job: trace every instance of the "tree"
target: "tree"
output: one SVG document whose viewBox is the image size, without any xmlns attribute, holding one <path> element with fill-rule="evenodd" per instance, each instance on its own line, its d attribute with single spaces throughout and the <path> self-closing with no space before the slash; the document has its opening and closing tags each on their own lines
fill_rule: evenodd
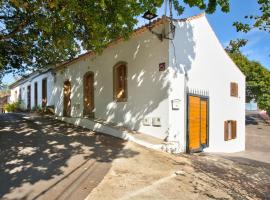
<svg viewBox="0 0 270 200">
<path fill-rule="evenodd" d="M 251 61 L 245 56 L 240 52 L 239 47 L 237 51 L 235 47 L 236 46 L 230 45 L 226 48 L 226 50 L 235 63 L 244 74 L 245 74 L 246 78 L 246 101 L 249 102 L 249 101 L 254 99 L 257 103 L 259 108 L 267 111 L 267 112 L 270 116 L 270 72 L 258 62 L 254 61 Z"/>
<path fill-rule="evenodd" d="M 163 4 L 165 0 L 101 0 L 101 1 L 87 0 L 0 0 L 0 74 L 11 72 L 23 73 L 52 64 L 58 63 L 72 58 L 80 53 L 81 49 L 99 52 L 110 42 L 115 39 L 121 37 L 127 38 L 137 23 L 137 17 L 148 10 L 155 12 L 157 8 Z M 229 12 L 229 0 L 184 0 L 183 4 L 192 7 L 197 7 L 209 13 L 213 13 L 219 5 L 222 11 Z M 184 7 L 176 0 L 172 0 L 175 9 L 181 14 L 184 12 Z"/>
<path fill-rule="evenodd" d="M 249 23 L 238 22 L 234 22 L 234 24 L 233 24 L 238 32 L 241 31 L 246 33 L 250 31 L 251 29 L 258 28 L 258 29 L 264 31 L 268 31 L 270 34 L 270 0 L 258 0 L 259 7 L 260 13 L 257 15 L 248 15 L 244 18 L 249 20 Z"/>
</svg>

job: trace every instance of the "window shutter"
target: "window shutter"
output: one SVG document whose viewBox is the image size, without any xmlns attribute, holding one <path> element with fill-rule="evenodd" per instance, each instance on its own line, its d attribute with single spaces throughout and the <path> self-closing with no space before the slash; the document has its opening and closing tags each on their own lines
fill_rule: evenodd
<svg viewBox="0 0 270 200">
<path fill-rule="evenodd" d="M 230 86 L 230 90 L 231 96 L 236 97 L 238 97 L 238 84 L 234 82 L 231 82 Z"/>
<path fill-rule="evenodd" d="M 239 84 L 235 83 L 235 96 L 238 97 L 238 85 Z"/>
<path fill-rule="evenodd" d="M 233 91 L 234 93 L 233 88 L 233 83 L 231 83 L 230 86 L 230 93 L 232 97 L 233 95 Z"/>
<path fill-rule="evenodd" d="M 235 139 L 237 134 L 237 121 L 232 121 L 232 139 Z"/>
<path fill-rule="evenodd" d="M 227 141 L 228 141 L 228 121 L 225 121 L 224 124 L 224 140 Z"/>
<path fill-rule="evenodd" d="M 118 101 L 126 101 L 127 95 L 127 69 L 126 64 L 121 64 L 114 67 L 114 99 Z"/>
</svg>

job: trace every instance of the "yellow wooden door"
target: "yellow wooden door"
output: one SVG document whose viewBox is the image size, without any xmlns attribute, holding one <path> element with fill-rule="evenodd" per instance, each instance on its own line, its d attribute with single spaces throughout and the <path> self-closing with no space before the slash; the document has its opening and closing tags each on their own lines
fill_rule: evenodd
<svg viewBox="0 0 270 200">
<path fill-rule="evenodd" d="M 206 145 L 207 143 L 207 119 L 208 121 L 207 112 L 207 101 L 206 99 L 202 99 L 200 103 L 201 103 L 201 110 L 200 114 L 201 120 L 201 143 L 202 145 Z"/>
<path fill-rule="evenodd" d="M 188 122 L 189 128 L 189 137 L 188 135 L 189 141 L 189 149 L 190 151 L 194 150 L 199 149 L 201 145 L 200 138 L 200 133 L 201 129 L 200 122 L 200 97 L 194 96 L 189 96 L 189 124 Z"/>
</svg>

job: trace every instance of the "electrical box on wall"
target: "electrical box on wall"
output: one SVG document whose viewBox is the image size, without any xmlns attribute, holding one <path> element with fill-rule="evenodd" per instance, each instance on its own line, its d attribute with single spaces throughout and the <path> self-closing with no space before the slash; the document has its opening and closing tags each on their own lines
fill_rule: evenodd
<svg viewBox="0 0 270 200">
<path fill-rule="evenodd" d="M 152 126 L 161 126 L 161 119 L 158 117 L 153 117 L 152 120 Z"/>
<path fill-rule="evenodd" d="M 146 126 L 150 126 L 151 124 L 151 118 L 149 117 L 147 117 L 143 119 L 143 125 Z"/>
<path fill-rule="evenodd" d="M 175 110 L 179 110 L 180 108 L 180 102 L 182 102 L 178 99 L 175 99 L 171 101 L 172 103 L 172 109 Z"/>
</svg>

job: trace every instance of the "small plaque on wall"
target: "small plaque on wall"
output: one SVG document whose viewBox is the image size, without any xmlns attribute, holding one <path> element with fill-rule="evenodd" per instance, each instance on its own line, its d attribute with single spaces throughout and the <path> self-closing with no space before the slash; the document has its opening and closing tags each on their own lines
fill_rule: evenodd
<svg viewBox="0 0 270 200">
<path fill-rule="evenodd" d="M 178 99 L 174 99 L 173 101 L 172 99 L 172 109 L 175 110 L 179 110 L 180 108 L 180 102 L 182 102 Z"/>
<path fill-rule="evenodd" d="M 165 71 L 166 67 L 165 61 L 164 63 L 160 63 L 159 66 L 159 71 Z"/>
</svg>

